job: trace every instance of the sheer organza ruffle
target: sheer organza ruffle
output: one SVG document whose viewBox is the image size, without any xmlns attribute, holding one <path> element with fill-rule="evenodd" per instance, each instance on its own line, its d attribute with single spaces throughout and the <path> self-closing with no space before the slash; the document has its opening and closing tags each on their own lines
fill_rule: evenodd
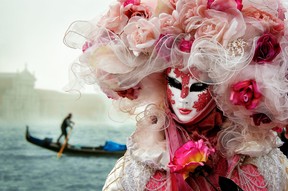
<svg viewBox="0 0 288 191">
<path fill-rule="evenodd" d="M 137 128 L 130 138 L 128 140 L 127 146 L 130 154 L 135 160 L 140 161 L 144 164 L 149 166 L 155 169 L 163 169 L 168 170 L 167 167 L 169 160 L 169 155 L 165 138 L 165 132 L 164 134 L 165 127 L 166 122 L 167 124 L 167 119 L 166 115 L 164 111 L 150 104 L 146 109 L 142 116 L 138 116 Z"/>
<path fill-rule="evenodd" d="M 220 150 L 225 156 L 230 157 L 236 154 L 240 154 L 249 156 L 253 157 L 257 157 L 262 156 L 268 154 L 272 150 L 282 145 L 282 143 L 276 133 L 270 130 L 265 130 L 258 128 L 260 127 L 243 126 L 235 124 L 226 124 L 228 127 L 222 130 L 219 134 L 218 141 L 219 139 Z"/>
</svg>

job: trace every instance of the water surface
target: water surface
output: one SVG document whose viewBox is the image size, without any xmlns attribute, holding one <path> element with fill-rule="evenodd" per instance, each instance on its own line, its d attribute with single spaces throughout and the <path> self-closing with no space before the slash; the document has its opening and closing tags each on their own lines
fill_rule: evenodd
<svg viewBox="0 0 288 191">
<path fill-rule="evenodd" d="M 58 160 L 57 153 L 36 146 L 30 143 L 25 140 L 25 126 L 5 126 L 1 125 L 0 128 L 1 133 L 0 152 L 0 191 L 34 191 L 38 190 L 45 191 L 97 191 L 102 189 L 105 179 L 117 160 L 117 158 L 110 158 L 100 157 L 74 156 L 64 155 Z M 95 146 L 103 144 L 108 139 L 121 143 L 125 143 L 127 138 L 132 131 L 132 127 L 118 127 L 106 125 L 95 126 L 79 125 L 74 128 L 71 135 L 70 144 L 80 145 Z M 30 126 L 30 133 L 34 136 L 41 138 L 50 137 L 56 140 L 60 132 L 59 127 L 55 126 L 42 125 L 40 126 Z"/>
</svg>

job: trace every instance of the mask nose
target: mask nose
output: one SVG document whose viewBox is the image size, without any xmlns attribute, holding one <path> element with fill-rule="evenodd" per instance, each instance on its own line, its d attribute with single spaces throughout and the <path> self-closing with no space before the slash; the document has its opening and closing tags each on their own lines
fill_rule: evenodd
<svg viewBox="0 0 288 191">
<path fill-rule="evenodd" d="M 191 101 L 188 99 L 184 99 L 180 98 L 179 103 L 179 107 L 183 108 L 187 108 L 191 107 Z"/>
</svg>

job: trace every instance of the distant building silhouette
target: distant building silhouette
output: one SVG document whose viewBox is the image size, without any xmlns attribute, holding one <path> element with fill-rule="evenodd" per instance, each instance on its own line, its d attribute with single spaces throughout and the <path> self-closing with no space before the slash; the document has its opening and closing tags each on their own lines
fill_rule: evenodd
<svg viewBox="0 0 288 191">
<path fill-rule="evenodd" d="M 40 105 L 39 101 L 39 97 L 34 89 L 34 85 L 36 80 L 34 76 L 28 71 L 26 67 L 23 71 L 18 73 L 0 73 L 0 115 L 2 119 L 11 120 L 18 120 L 26 118 L 32 118 L 36 116 L 39 112 Z"/>
<path fill-rule="evenodd" d="M 78 95 L 67 93 L 56 92 L 58 91 L 34 89 L 36 80 L 35 76 L 25 67 L 23 71 L 15 73 L 0 73 L 0 121 L 17 121 L 22 121 L 27 122 L 39 120 L 60 120 L 72 111 L 75 120 L 92 121 L 98 121 L 102 119 L 106 108 L 105 103 L 101 97 L 93 94 L 86 94 Z"/>
</svg>

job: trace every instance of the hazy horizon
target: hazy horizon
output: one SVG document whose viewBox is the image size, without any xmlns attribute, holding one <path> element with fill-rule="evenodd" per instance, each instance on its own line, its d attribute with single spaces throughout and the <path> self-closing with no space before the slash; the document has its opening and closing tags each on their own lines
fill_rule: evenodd
<svg viewBox="0 0 288 191">
<path fill-rule="evenodd" d="M 70 64 L 81 54 L 81 50 L 74 50 L 65 46 L 63 42 L 64 34 L 71 23 L 77 20 L 90 20 L 106 12 L 111 2 L 115 2 L 117 0 L 84 0 L 80 1 L 76 0 L 64 0 L 60 1 L 54 0 L 47 1 L 31 0 L 22 1 L 12 0 L 1 0 L 0 5 L 0 36 L 1 34 L 0 44 L 2 48 L 0 52 L 0 73 L 23 71 L 26 64 L 29 71 L 35 74 L 37 80 L 35 87 L 41 89 L 55 90 L 62 92 L 64 87 L 69 83 L 69 78 Z M 82 91 L 93 93 L 94 89 L 88 89 Z"/>
</svg>

